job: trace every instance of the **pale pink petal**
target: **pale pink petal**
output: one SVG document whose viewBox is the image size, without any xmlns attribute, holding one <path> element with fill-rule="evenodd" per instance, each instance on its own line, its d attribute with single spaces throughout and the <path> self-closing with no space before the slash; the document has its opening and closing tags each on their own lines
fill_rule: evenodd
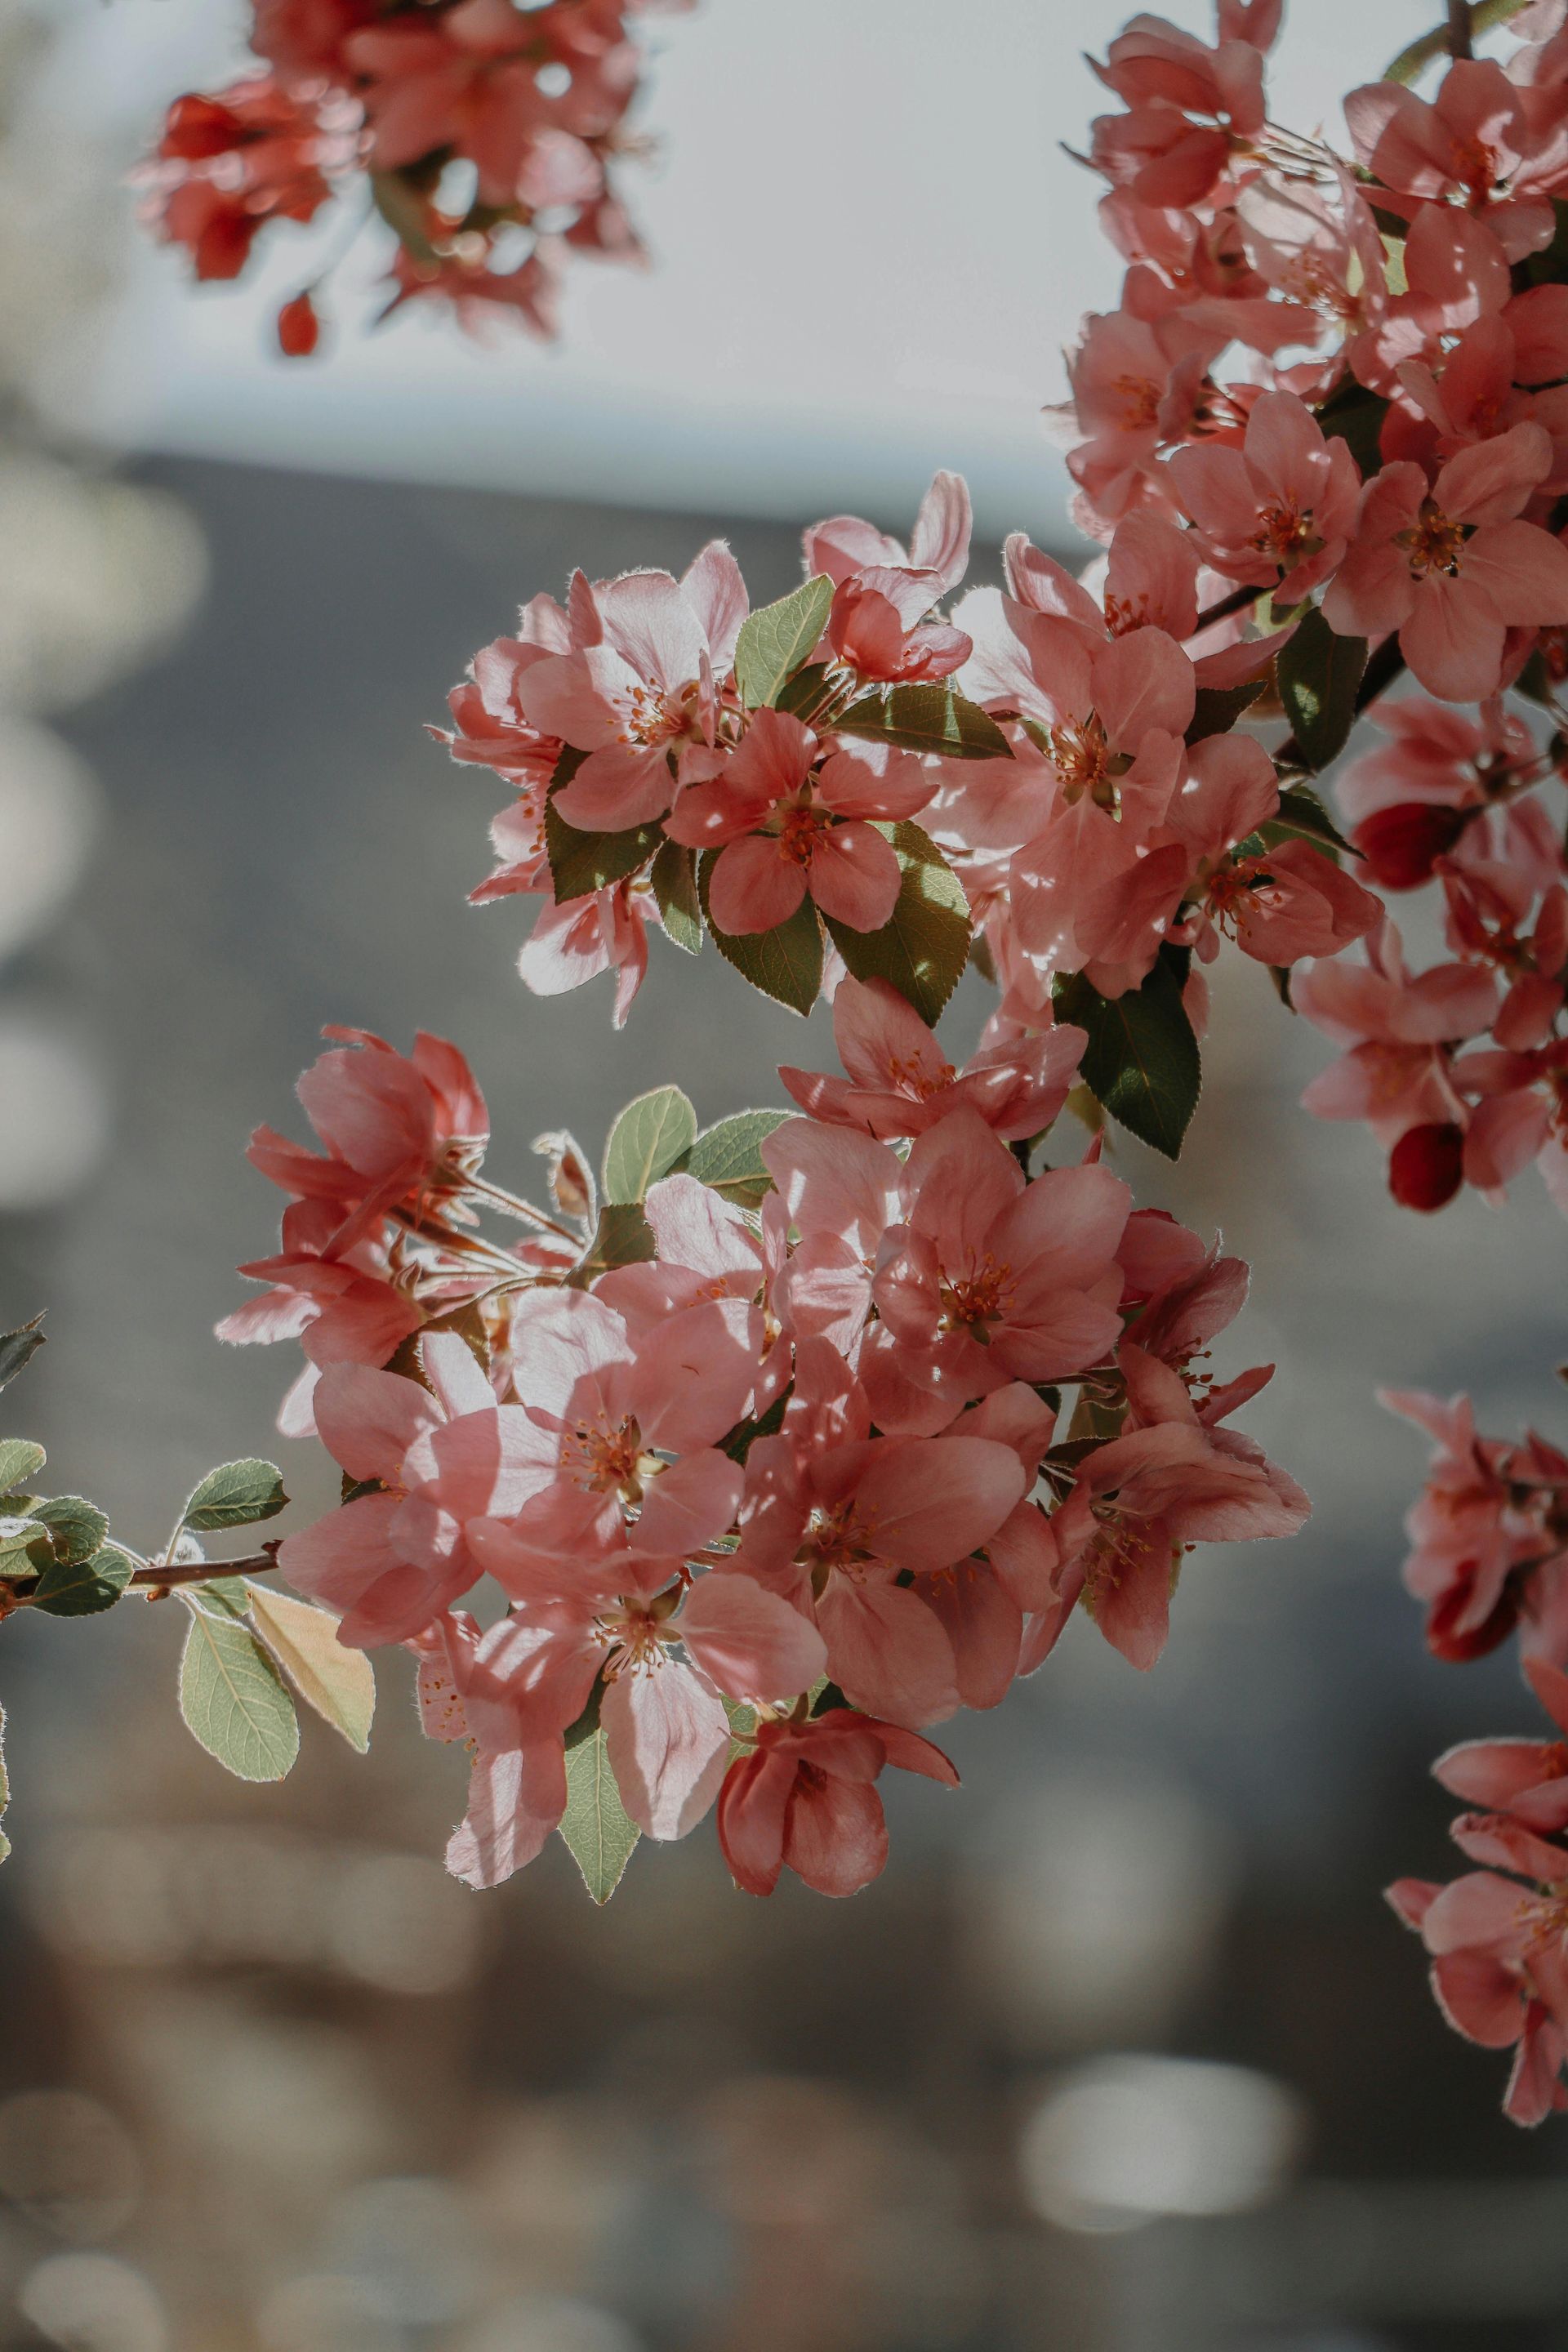
<svg viewBox="0 0 1568 2352">
<path fill-rule="evenodd" d="M 721 1700 L 689 1668 L 668 1658 L 660 1664 L 623 1673 L 606 1685 L 601 1710 L 608 1760 L 628 1815 L 647 1834 L 660 1841 L 684 1837 L 711 1807 L 725 1774 L 730 1739 L 729 1720 Z"/>
</svg>

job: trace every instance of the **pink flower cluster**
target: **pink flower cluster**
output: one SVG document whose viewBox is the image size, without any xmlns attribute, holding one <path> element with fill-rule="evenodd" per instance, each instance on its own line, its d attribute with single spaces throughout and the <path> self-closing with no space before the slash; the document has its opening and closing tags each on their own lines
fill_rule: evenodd
<svg viewBox="0 0 1568 2352">
<path fill-rule="evenodd" d="M 567 1811 L 573 1755 L 590 1739 L 631 1826 L 658 1840 L 684 1836 L 711 1809 L 737 1884 L 766 1894 L 786 1866 L 826 1893 L 849 1894 L 881 1869 L 887 1844 L 877 1777 L 887 1763 L 951 1783 L 952 1767 L 921 1734 L 964 1706 L 991 1708 L 1048 1656 L 1075 1605 L 1138 1667 L 1159 1657 L 1178 1568 L 1192 1544 L 1293 1533 L 1309 1509 L 1301 1491 L 1228 1423 L 1272 1368 L 1215 1385 L 1208 1349 L 1244 1303 L 1247 1270 L 1160 1212 L 1134 1211 L 1128 1185 L 1090 1158 L 1028 1176 L 1029 1146 L 1061 1112 L 1086 1038 L 1067 1025 L 998 1036 L 957 1071 L 911 1007 L 886 984 L 842 981 L 834 1009 L 845 1076 L 784 1073 L 804 1116 L 747 1114 L 679 1147 L 635 1202 L 617 1196 L 617 1139 L 606 1153 L 607 1202 L 570 1138 L 545 1137 L 552 1203 L 538 1208 L 484 1177 L 485 1103 L 456 1049 L 424 1036 L 407 1059 L 373 1036 L 344 1032 L 300 1082 L 320 1150 L 258 1130 L 251 1158 L 289 1197 L 279 1253 L 244 1269 L 268 1286 L 220 1328 L 235 1341 L 301 1337 L 308 1360 L 285 1426 L 315 1429 L 345 1475 L 343 1506 L 281 1546 L 282 1573 L 339 1615 L 344 1643 L 413 1650 L 427 1731 L 471 1745 L 470 1803 L 447 1858 L 472 1884 L 494 1884 L 533 1856 Z M 479 1230 L 498 1211 L 528 1228 L 510 1246 Z M 1063 1436 L 1064 1388 L 1079 1398 Z"/>
<path fill-rule="evenodd" d="M 647 923 L 709 928 L 731 944 L 822 917 L 828 931 L 826 989 L 843 967 L 874 973 L 913 865 L 957 878 L 1011 1024 L 1029 1029 L 1047 1017 L 1055 981 L 1079 972 L 1107 999 L 1143 983 L 1164 946 L 1212 961 L 1223 932 L 1264 963 L 1331 956 L 1381 919 L 1381 904 L 1307 835 L 1332 838 L 1320 810 L 1283 803 L 1274 761 L 1258 740 L 1226 730 L 1278 650 L 1279 636 L 1194 655 L 1200 558 L 1191 533 L 1142 512 L 1117 528 L 1104 580 L 1093 593 L 1020 535 L 1006 543 L 1006 589 L 971 589 L 945 620 L 938 602 L 962 581 L 970 551 L 970 501 L 960 478 L 937 475 L 906 548 L 857 518 L 838 517 L 805 533 L 805 586 L 756 615 L 731 555 L 714 541 L 679 580 L 656 571 L 572 584 L 565 605 L 537 596 L 521 614 L 518 635 L 485 648 L 451 699 L 453 756 L 497 772 L 518 794 L 492 824 L 500 865 L 475 899 L 521 893 L 546 899 L 519 968 L 536 992 L 554 994 L 614 966 L 619 1023 L 646 970 Z M 756 693 L 757 651 L 799 618 L 791 662 Z M 1186 980 L 1189 1009 L 1200 1027 L 1205 998 L 1201 978 Z"/>
<path fill-rule="evenodd" d="M 563 264 L 573 250 L 635 263 L 645 256 L 614 180 L 618 161 L 637 148 L 626 119 L 638 91 L 644 61 L 626 22 L 638 9 L 686 0 L 256 0 L 250 42 L 261 69 L 221 91 L 176 99 L 153 156 L 138 175 L 148 190 L 147 216 L 160 236 L 186 249 L 198 279 L 234 279 L 245 268 L 257 235 L 274 218 L 307 222 L 333 199 L 367 186 L 375 209 L 396 236 L 385 314 L 411 301 L 447 303 L 468 328 L 507 312 L 537 335 L 552 336 Z M 320 329 L 312 285 L 282 306 L 277 333 L 286 356 L 304 356 L 316 348 Z"/>
<path fill-rule="evenodd" d="M 1504 2109 L 1514 2121 L 1531 2126 L 1568 2101 L 1568 1847 L 1550 1842 L 1568 1831 L 1568 1455 L 1532 1431 L 1517 1443 L 1481 1436 L 1468 1398 L 1388 1391 L 1382 1402 L 1427 1433 L 1435 1446 L 1424 1488 L 1405 1519 L 1412 1548 L 1404 1568 L 1407 1586 L 1426 1606 L 1427 1645 L 1437 1657 L 1462 1662 L 1485 1654 L 1518 1631 L 1525 1679 L 1563 1736 L 1554 1740 L 1512 1738 L 1467 1743 L 1449 1751 L 1433 1768 L 1440 1784 L 1475 1808 L 1452 1824 L 1454 1842 L 1481 1869 L 1447 1886 L 1404 1879 L 1387 1891 L 1398 1916 L 1421 1933 L 1433 1959 L 1432 1984 L 1444 2016 L 1458 2032 L 1487 2047 L 1516 2049 Z"/>
<path fill-rule="evenodd" d="M 1568 1041 L 1563 1016 L 1568 988 L 1568 869 L 1561 812 L 1549 811 L 1540 787 L 1558 781 L 1557 744 L 1542 749 L 1526 719 L 1490 698 L 1474 717 L 1416 696 L 1381 704 L 1373 714 L 1392 740 L 1348 766 L 1337 782 L 1338 803 L 1372 877 L 1391 892 L 1434 881 L 1441 892 L 1448 961 L 1412 973 L 1392 922 L 1369 938 L 1367 964 L 1310 965 L 1294 980 L 1294 1005 L 1346 1051 L 1307 1090 L 1305 1105 L 1321 1118 L 1363 1120 L 1389 1154 L 1389 1186 L 1403 1206 L 1438 1210 L 1468 1184 L 1499 1204 L 1512 1179 L 1534 1161 L 1557 1207 L 1568 1213 Z"/>
<path fill-rule="evenodd" d="M 1432 1958 L 1431 1982 L 1443 2014 L 1454 2030 L 1484 2047 L 1515 2052 L 1503 2108 L 1513 2122 L 1531 2126 L 1568 2105 L 1568 1675 L 1539 1658 L 1525 1662 L 1525 1677 L 1559 1735 L 1552 1738 L 1510 1738 L 1464 1743 L 1439 1759 L 1433 1770 L 1442 1786 L 1471 1807 L 1451 1825 L 1453 1841 L 1476 1869 L 1447 1885 L 1406 1878 L 1388 1888 L 1388 1899 L 1402 1920 L 1419 1932 Z"/>
</svg>

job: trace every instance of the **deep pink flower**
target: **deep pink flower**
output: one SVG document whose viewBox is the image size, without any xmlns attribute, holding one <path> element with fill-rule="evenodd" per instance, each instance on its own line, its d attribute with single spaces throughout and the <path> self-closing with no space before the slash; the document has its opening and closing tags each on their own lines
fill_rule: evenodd
<svg viewBox="0 0 1568 2352">
<path fill-rule="evenodd" d="M 770 1895 L 785 1866 L 821 1894 L 852 1895 L 879 1874 L 887 1860 L 888 1838 L 882 1804 L 874 1784 L 887 1764 L 955 1786 L 958 1773 L 939 1748 L 908 1730 L 846 1707 L 812 1719 L 767 1721 L 758 1724 L 752 1747 L 731 1767 L 719 1800 L 718 1826 L 721 1846 L 736 1884 L 746 1893 Z"/>
<path fill-rule="evenodd" d="M 1458 203 L 1485 218 L 1514 263 L 1551 243 L 1554 220 L 1547 191 L 1560 180 L 1568 163 L 1568 130 L 1561 123 L 1544 136 L 1531 126 L 1519 91 L 1494 60 L 1461 59 L 1449 65 L 1435 100 L 1429 103 L 1402 85 L 1384 80 L 1352 90 L 1343 105 L 1358 160 L 1382 184 L 1379 200 L 1409 216 L 1417 204 L 1435 200 Z"/>
</svg>

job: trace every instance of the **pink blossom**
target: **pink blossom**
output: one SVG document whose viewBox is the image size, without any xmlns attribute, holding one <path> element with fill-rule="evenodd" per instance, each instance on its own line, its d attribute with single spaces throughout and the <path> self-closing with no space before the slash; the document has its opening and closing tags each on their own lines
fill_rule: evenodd
<svg viewBox="0 0 1568 2352">
<path fill-rule="evenodd" d="M 1328 440 L 1303 402 L 1288 393 L 1265 394 L 1253 404 L 1241 449 L 1215 444 L 1194 444 L 1176 451 L 1170 461 L 1170 474 L 1206 562 L 1230 578 L 1263 587 L 1284 582 L 1291 600 L 1299 600 L 1336 572 L 1355 526 L 1361 483 L 1354 461 L 1342 439 Z"/>
<path fill-rule="evenodd" d="M 1495 691 L 1500 678 L 1506 627 L 1511 624 L 1535 625 L 1568 620 L 1568 551 L 1542 529 L 1515 518 L 1552 467 L 1551 442 L 1539 425 L 1521 424 L 1491 440 L 1460 451 L 1444 466 L 1430 491 L 1421 467 L 1404 461 L 1384 467 L 1363 492 L 1356 537 L 1324 599 L 1324 614 L 1340 634 L 1378 635 L 1397 629 L 1401 649 L 1414 675 L 1428 690 L 1450 700 L 1478 699 Z"/>
<path fill-rule="evenodd" d="M 1358 160 L 1384 186 L 1380 200 L 1409 215 L 1419 202 L 1454 201 L 1480 215 L 1498 236 L 1511 262 L 1551 244 L 1554 218 L 1545 191 L 1568 165 L 1568 133 L 1562 125 L 1544 136 L 1531 127 L 1519 92 L 1495 61 L 1461 59 L 1450 64 L 1434 101 L 1426 102 L 1407 88 L 1385 80 L 1355 89 L 1346 98 L 1344 109 Z"/>
<path fill-rule="evenodd" d="M 772 1893 L 785 1866 L 821 1894 L 850 1895 L 880 1874 L 888 1855 L 885 1814 L 874 1783 L 889 1764 L 955 1787 L 959 1775 L 939 1748 L 908 1730 L 845 1707 L 805 1721 L 765 1721 L 758 1724 L 753 1746 L 731 1767 L 719 1801 L 720 1840 L 731 1874 L 743 1891 L 762 1896 Z"/>
<path fill-rule="evenodd" d="M 736 564 L 721 541 L 703 549 L 679 582 L 662 572 L 631 572 L 591 590 L 592 623 L 599 634 L 577 648 L 531 667 L 518 683 L 517 699 L 530 725 L 585 754 L 554 800 L 561 817 L 582 831 L 618 830 L 664 815 L 688 777 L 713 772 L 721 708 L 718 682 L 728 669 L 749 602 Z"/>
<path fill-rule="evenodd" d="M 741 935 L 770 930 L 789 919 L 806 898 L 857 931 L 879 930 L 890 918 L 900 888 L 901 873 L 890 845 L 871 821 L 910 816 L 930 799 L 934 785 L 914 755 L 868 743 L 828 750 L 793 715 L 766 708 L 756 712 L 719 782 L 689 786 L 666 825 L 669 837 L 700 848 L 722 845 L 708 889 L 714 921 L 721 931 Z"/>
<path fill-rule="evenodd" d="M 985 1045 L 959 1072 L 946 1061 L 934 1034 L 899 992 L 886 982 L 861 982 L 847 976 L 834 995 L 834 1033 L 848 1079 L 842 1080 L 785 1066 L 778 1074 L 791 1095 L 813 1118 L 857 1128 L 885 1140 L 923 1133 L 961 1104 L 971 1105 L 1005 1142 L 1039 1134 L 1051 1125 L 1066 1100 L 1087 1040 L 1081 1029 L 1054 1025 Z"/>
</svg>

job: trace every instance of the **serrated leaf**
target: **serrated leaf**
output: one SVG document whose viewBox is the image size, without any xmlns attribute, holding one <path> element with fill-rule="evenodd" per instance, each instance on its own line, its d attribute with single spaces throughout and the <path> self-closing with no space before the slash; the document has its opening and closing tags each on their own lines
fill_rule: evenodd
<svg viewBox="0 0 1568 2352">
<path fill-rule="evenodd" d="M 860 699 L 833 722 L 836 732 L 884 742 L 909 751 L 961 759 L 1012 758 L 1010 747 L 996 720 L 946 683 L 920 682 L 895 686 Z"/>
<path fill-rule="evenodd" d="M 80 1496 L 67 1496 L 37 1501 L 29 1515 L 47 1530 L 55 1559 L 67 1565 L 86 1560 L 101 1547 L 108 1531 L 108 1515 Z"/>
<path fill-rule="evenodd" d="M 773 704 L 781 689 L 808 658 L 821 636 L 833 601 L 834 583 L 825 575 L 815 575 L 789 595 L 750 614 L 738 632 L 733 669 L 736 684 L 747 707 L 754 709 Z"/>
<path fill-rule="evenodd" d="M 1201 1063 L 1197 1043 L 1183 1003 L 1180 982 L 1163 955 L 1141 988 L 1110 1002 L 1100 996 L 1080 973 L 1065 980 L 1055 992 L 1058 1018 L 1083 1028 L 1089 1036 L 1079 1071 L 1108 1114 L 1168 1158 L 1176 1159 L 1201 1089 Z"/>
<path fill-rule="evenodd" d="M 0 1577 L 13 1579 L 32 1577 L 52 1563 L 53 1555 L 47 1533 L 30 1514 L 0 1516 Z"/>
<path fill-rule="evenodd" d="M 1367 640 L 1337 635 L 1316 607 L 1304 615 L 1276 662 L 1279 695 L 1304 763 L 1316 772 L 1331 763 L 1344 747 L 1356 714 L 1356 696 L 1367 662 Z"/>
<path fill-rule="evenodd" d="M 760 1156 L 760 1144 L 794 1113 L 781 1110 L 755 1109 L 736 1114 L 699 1135 L 685 1161 L 686 1171 L 738 1206 L 757 1208 L 773 1182 Z"/>
<path fill-rule="evenodd" d="M 612 1129 L 606 1144 L 604 1166 L 604 1194 L 606 1203 L 634 1204 L 645 1199 L 649 1186 L 673 1169 L 697 1139 L 698 1124 L 694 1108 L 681 1088 L 668 1085 L 638 1097 L 621 1112 Z"/>
<path fill-rule="evenodd" d="M 1260 697 L 1268 681 L 1262 677 L 1228 688 L 1198 688 L 1195 693 L 1194 717 L 1185 732 L 1185 742 L 1190 746 L 1232 730 L 1242 714 Z"/>
<path fill-rule="evenodd" d="M 278 1466 L 261 1459 L 248 1458 L 216 1467 L 202 1479 L 186 1503 L 180 1524 L 190 1531 L 216 1531 L 266 1520 L 280 1512 L 289 1502 Z"/>
<path fill-rule="evenodd" d="M 339 1620 L 331 1613 L 251 1581 L 247 1585 L 251 1620 L 263 1643 L 300 1696 L 354 1748 L 363 1754 L 368 1748 L 375 1702 L 375 1684 L 371 1660 L 363 1651 L 343 1645 L 337 1639 Z"/>
<path fill-rule="evenodd" d="M 188 1605 L 189 1622 L 180 1670 L 180 1706 L 184 1721 L 199 1743 L 235 1776 L 252 1781 L 276 1780 L 287 1775 L 299 1752 L 300 1736 L 295 1707 L 278 1668 L 247 1626 Z"/>
<path fill-rule="evenodd" d="M 0 1335 L 0 1389 L 5 1388 L 24 1368 L 39 1348 L 47 1342 L 41 1328 L 43 1318 L 41 1314 L 24 1325 Z"/>
<path fill-rule="evenodd" d="M 32 1479 L 46 1465 L 47 1456 L 44 1447 L 31 1441 L 13 1439 L 0 1441 L 0 1496 L 7 1495 Z"/>
<path fill-rule="evenodd" d="M 636 873 L 653 856 L 662 837 L 662 829 L 656 822 L 616 832 L 591 833 L 572 826 L 559 814 L 552 799 L 546 803 L 544 827 L 546 851 L 557 904 L 579 898 Z"/>
<path fill-rule="evenodd" d="M 971 923 L 968 903 L 961 884 L 941 852 L 919 826 L 906 820 L 891 828 L 890 837 L 902 874 L 900 891 L 889 921 L 877 932 L 859 932 L 830 917 L 826 927 L 848 970 L 858 980 L 882 979 L 896 988 L 928 1024 L 934 1025 L 964 969 L 970 950 Z"/>
<path fill-rule="evenodd" d="M 704 934 L 697 887 L 695 854 L 689 847 L 667 840 L 655 856 L 650 876 L 665 933 L 675 945 L 693 956 L 700 951 Z"/>
<path fill-rule="evenodd" d="M 609 1900 L 624 1872 L 641 1833 L 626 1814 L 608 1760 L 606 1738 L 601 1727 L 569 1748 L 566 1753 L 567 1803 L 559 1832 L 576 1862 L 593 1900 L 601 1906 Z"/>
<path fill-rule="evenodd" d="M 98 1613 L 114 1605 L 129 1584 L 133 1572 L 133 1562 L 115 1546 L 103 1546 L 85 1559 L 54 1563 L 42 1573 L 33 1595 L 36 1605 L 53 1616 L 72 1617 Z"/>
<path fill-rule="evenodd" d="M 824 952 L 821 929 L 814 904 L 807 897 L 784 924 L 760 934 L 731 935 L 721 931 L 711 919 L 709 898 L 712 867 L 720 851 L 704 852 L 699 865 L 699 889 L 707 928 L 721 955 L 755 988 L 804 1016 L 809 1013 L 820 990 Z"/>
<path fill-rule="evenodd" d="M 601 1207 L 593 1244 L 567 1278 L 568 1286 L 585 1288 L 600 1274 L 620 1265 L 649 1261 L 657 1255 L 654 1237 L 640 1204 L 612 1202 Z"/>
<path fill-rule="evenodd" d="M 1278 814 L 1259 826 L 1258 833 L 1266 848 L 1286 838 L 1303 838 L 1328 853 L 1352 856 L 1359 855 L 1339 831 L 1317 793 L 1307 786 L 1298 786 L 1280 791 Z"/>
</svg>

